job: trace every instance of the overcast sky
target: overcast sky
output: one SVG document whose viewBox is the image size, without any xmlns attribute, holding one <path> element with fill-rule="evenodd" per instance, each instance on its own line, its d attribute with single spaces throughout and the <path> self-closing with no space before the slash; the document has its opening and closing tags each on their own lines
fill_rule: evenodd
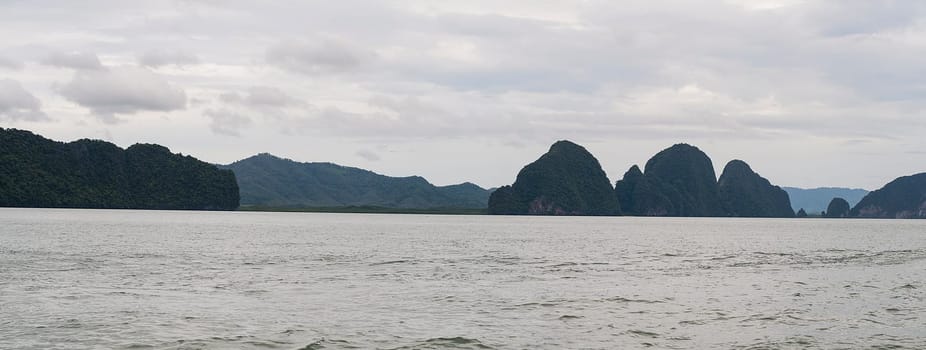
<svg viewBox="0 0 926 350">
<path fill-rule="evenodd" d="M 893 178 L 926 170 L 926 1 L 685 0 L 681 1 L 473 1 L 234 1 L 220 0 L 150 1 L 0 1 L 0 126 L 30 130 L 56 140 L 104 139 L 125 147 L 138 142 L 157 143 L 209 162 L 228 163 L 263 151 L 300 161 L 327 161 L 365 168 L 391 176 L 420 175 L 439 185 L 470 181 L 486 187 L 510 184 L 521 167 L 539 157 L 555 140 L 568 139 L 585 146 L 599 159 L 613 183 L 633 164 L 642 164 L 658 151 L 678 142 L 695 144 L 710 155 L 718 172 L 730 159 L 742 159 L 775 184 L 801 187 L 840 186 L 876 189 Z"/>
</svg>

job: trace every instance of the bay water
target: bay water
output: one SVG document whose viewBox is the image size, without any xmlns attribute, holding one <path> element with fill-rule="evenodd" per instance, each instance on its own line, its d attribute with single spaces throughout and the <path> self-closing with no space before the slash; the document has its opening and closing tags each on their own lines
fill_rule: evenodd
<svg viewBox="0 0 926 350">
<path fill-rule="evenodd" d="M 533 217 L 99 210 L 35 209 L 0 209 L 0 349 L 17 349 L 725 349 L 925 349 L 926 340 L 926 221 L 880 220 L 581 217 Z"/>
</svg>

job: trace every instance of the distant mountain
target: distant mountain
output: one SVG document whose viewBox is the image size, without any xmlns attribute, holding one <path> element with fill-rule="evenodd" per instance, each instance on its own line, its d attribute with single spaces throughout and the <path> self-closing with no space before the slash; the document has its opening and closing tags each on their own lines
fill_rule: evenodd
<svg viewBox="0 0 926 350">
<path fill-rule="evenodd" d="M 84 139 L 68 143 L 56 142 L 23 130 L 0 128 L 0 206 L 12 207 L 105 208 L 211 210 L 232 210 L 238 208 L 239 196 L 234 174 L 188 156 L 172 153 L 166 147 L 150 144 L 136 144 L 124 150 L 109 142 Z"/>
<path fill-rule="evenodd" d="M 926 218 L 926 172 L 895 179 L 880 189 L 872 192 L 865 196 L 851 211 L 850 215 L 856 217 L 881 218 Z"/>
<path fill-rule="evenodd" d="M 609 181 L 596 158 L 583 147 L 568 141 L 558 141 L 551 146 L 548 152 L 532 163 L 527 165 L 519 172 L 513 185 L 501 187 L 492 193 L 489 202 L 489 214 L 524 215 L 620 215 L 620 208 Z"/>
<path fill-rule="evenodd" d="M 687 144 L 676 144 L 654 155 L 646 164 L 642 177 L 632 168 L 625 174 L 625 178 L 616 183 L 616 197 L 623 198 L 628 203 L 621 203 L 621 207 L 630 215 L 653 216 L 726 216 L 720 196 L 716 176 L 710 158 L 698 148 Z"/>
<path fill-rule="evenodd" d="M 366 206 L 409 209 L 462 208 L 486 208 L 490 191 L 470 183 L 439 187 L 431 184 L 422 177 L 389 177 L 366 170 L 329 163 L 302 163 L 264 153 L 220 167 L 234 171 L 238 180 L 242 205 L 276 207 L 333 207 Z"/>
<path fill-rule="evenodd" d="M 796 210 L 803 208 L 809 214 L 819 214 L 826 210 L 828 204 L 834 197 L 843 198 L 852 206 L 856 205 L 869 191 L 862 189 L 857 189 L 830 187 L 807 189 L 791 187 L 782 187 L 788 194 L 790 198 L 792 208 Z"/>
<path fill-rule="evenodd" d="M 772 185 L 769 181 L 753 171 L 748 164 L 740 160 L 733 160 L 726 165 L 718 181 L 719 191 L 727 215 L 737 217 L 795 217 L 794 213 L 787 193 L 779 187 Z"/>
</svg>

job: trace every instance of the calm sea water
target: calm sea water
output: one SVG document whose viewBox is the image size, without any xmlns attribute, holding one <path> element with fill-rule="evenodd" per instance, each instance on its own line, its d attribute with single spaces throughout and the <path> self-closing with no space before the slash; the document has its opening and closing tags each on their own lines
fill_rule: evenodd
<svg viewBox="0 0 926 350">
<path fill-rule="evenodd" d="M 279 213 L 0 209 L 0 348 L 5 349 L 229 349 L 425 349 L 620 348 L 697 349 L 926 348 L 926 221 L 507 217 Z"/>
</svg>

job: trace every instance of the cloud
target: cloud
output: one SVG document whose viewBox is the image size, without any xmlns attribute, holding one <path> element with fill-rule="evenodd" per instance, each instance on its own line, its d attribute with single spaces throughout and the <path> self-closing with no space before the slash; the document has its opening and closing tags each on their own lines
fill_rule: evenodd
<svg viewBox="0 0 926 350">
<path fill-rule="evenodd" d="M 62 68 L 68 68 L 80 70 L 100 70 L 104 68 L 96 54 L 83 52 L 71 52 L 67 53 L 63 52 L 53 52 L 44 58 L 41 62 L 46 65 Z"/>
<path fill-rule="evenodd" d="M 212 108 L 214 134 L 243 134 L 248 127 L 257 146 L 242 143 L 238 147 L 268 147 L 282 132 L 301 136 L 294 147 L 309 149 L 321 142 L 363 144 L 330 151 L 332 157 L 359 159 L 355 152 L 372 144 L 417 143 L 415 161 L 439 159 L 448 152 L 477 149 L 477 144 L 521 144 L 517 155 L 526 159 L 535 145 L 560 138 L 602 143 L 601 149 L 657 149 L 673 142 L 707 140 L 744 158 L 769 159 L 770 150 L 814 149 L 799 160 L 785 154 L 774 166 L 785 169 L 826 162 L 853 164 L 850 147 L 874 147 L 886 154 L 903 154 L 903 150 L 923 148 L 926 129 L 926 60 L 926 3 L 914 1 L 698 0 L 625 0 L 618 6 L 608 0 L 492 1 L 383 1 L 347 0 L 332 2 L 286 1 L 263 3 L 233 1 L 183 1 L 76 3 L 40 6 L 30 2 L 12 2 L 0 11 L 2 54 L 11 57 L 43 57 L 52 49 L 74 54 L 51 54 L 44 63 L 98 73 L 75 74 L 101 81 L 112 75 L 96 56 L 79 52 L 96 52 L 108 63 L 158 68 L 157 72 L 170 74 L 168 87 L 189 95 L 187 118 L 170 118 L 177 128 L 191 120 L 207 123 L 202 110 Z M 103 103 L 98 100 L 118 98 L 144 78 L 89 98 L 96 86 L 60 93 L 99 114 L 115 118 L 116 111 L 156 111 L 183 108 L 176 97 L 165 102 L 158 94 L 133 94 L 132 103 Z M 8 71 L 58 115 L 72 115 L 82 110 L 31 88 L 68 80 L 74 72 L 26 65 L 23 72 Z M 874 172 L 923 171 L 898 156 L 877 165 L 836 167 L 829 179 L 842 183 L 849 173 L 860 180 Z M 474 165 L 471 176 L 508 171 Z M 870 144 L 845 144 L 845 140 L 871 140 Z M 615 152 L 608 157 L 622 160 L 632 156 Z M 437 150 L 448 144 L 464 145 L 452 150 Z M 828 145 L 840 145 L 839 151 L 827 153 Z M 401 158 L 390 152 L 390 164 Z"/>
<path fill-rule="evenodd" d="M 160 49 L 148 51 L 138 56 L 137 59 L 140 65 L 146 66 L 154 68 L 169 65 L 175 65 L 179 66 L 200 64 L 199 58 L 192 54 L 186 52 L 174 50 L 173 51 Z"/>
<path fill-rule="evenodd" d="M 187 99 L 184 90 L 173 86 L 160 76 L 144 68 L 128 67 L 112 67 L 104 70 L 84 70 L 76 72 L 72 80 L 59 89 L 59 93 L 66 98 L 84 107 L 88 108 L 105 122 L 110 123 L 119 122 L 115 115 L 128 115 L 143 111 L 165 112 L 185 109 Z"/>
<path fill-rule="evenodd" d="M 226 109 L 219 109 L 217 110 L 209 109 L 204 111 L 204 115 L 210 119 L 210 129 L 216 134 L 228 136 L 233 136 L 237 137 L 241 136 L 241 129 L 252 124 L 251 118 L 233 111 Z"/>
<path fill-rule="evenodd" d="M 220 100 L 226 103 L 238 104 L 256 108 L 265 107 L 284 107 L 305 104 L 301 101 L 296 99 L 277 88 L 263 86 L 249 87 L 247 93 L 243 95 L 235 92 L 226 93 L 219 96 Z"/>
<path fill-rule="evenodd" d="M 239 129 L 244 126 L 252 124 L 252 117 L 248 117 L 249 113 L 259 115 L 259 120 L 271 122 L 287 132 L 291 129 L 304 127 L 304 116 L 314 107 L 289 95 L 277 88 L 264 86 L 254 86 L 246 89 L 245 93 L 233 92 L 219 94 L 219 101 L 223 103 L 221 108 L 207 110 L 205 114 L 212 119 L 211 129 L 217 134 L 229 136 L 240 136 Z"/>
<path fill-rule="evenodd" d="M 22 62 L 3 56 L 0 56 L 0 68 L 4 68 L 14 70 L 21 70 L 24 66 Z"/>
<path fill-rule="evenodd" d="M 275 44 L 267 49 L 265 58 L 268 63 L 287 70 L 312 75 L 331 73 L 341 73 L 354 70 L 375 57 L 373 53 L 364 49 L 357 47 L 342 39 L 327 38 L 314 41 L 288 41 Z"/>
<path fill-rule="evenodd" d="M 41 101 L 23 88 L 21 84 L 17 81 L 9 79 L 0 79 L 0 120 L 25 121 L 44 121 L 49 119 L 41 109 Z"/>
<path fill-rule="evenodd" d="M 377 161 L 382 160 L 380 156 L 374 152 L 369 150 L 360 150 L 356 152 L 356 155 L 368 161 L 374 162 Z"/>
<path fill-rule="evenodd" d="M 466 120 L 458 114 L 443 111 L 433 104 L 420 101 L 413 97 L 397 98 L 377 96 L 354 109 L 343 108 L 336 105 L 328 105 L 308 112 L 308 118 L 298 120 L 305 131 L 322 134 L 333 134 L 345 137 L 377 139 L 412 138 L 434 138 L 455 137 L 468 132 L 471 127 L 478 127 L 480 122 L 474 119 Z"/>
<path fill-rule="evenodd" d="M 810 23 L 825 36 L 843 36 L 864 35 L 906 28 L 921 20 L 926 12 L 926 4 L 916 1 L 879 1 L 857 0 L 845 0 L 836 2 L 820 2 L 808 4 L 808 10 L 805 16 Z"/>
</svg>

